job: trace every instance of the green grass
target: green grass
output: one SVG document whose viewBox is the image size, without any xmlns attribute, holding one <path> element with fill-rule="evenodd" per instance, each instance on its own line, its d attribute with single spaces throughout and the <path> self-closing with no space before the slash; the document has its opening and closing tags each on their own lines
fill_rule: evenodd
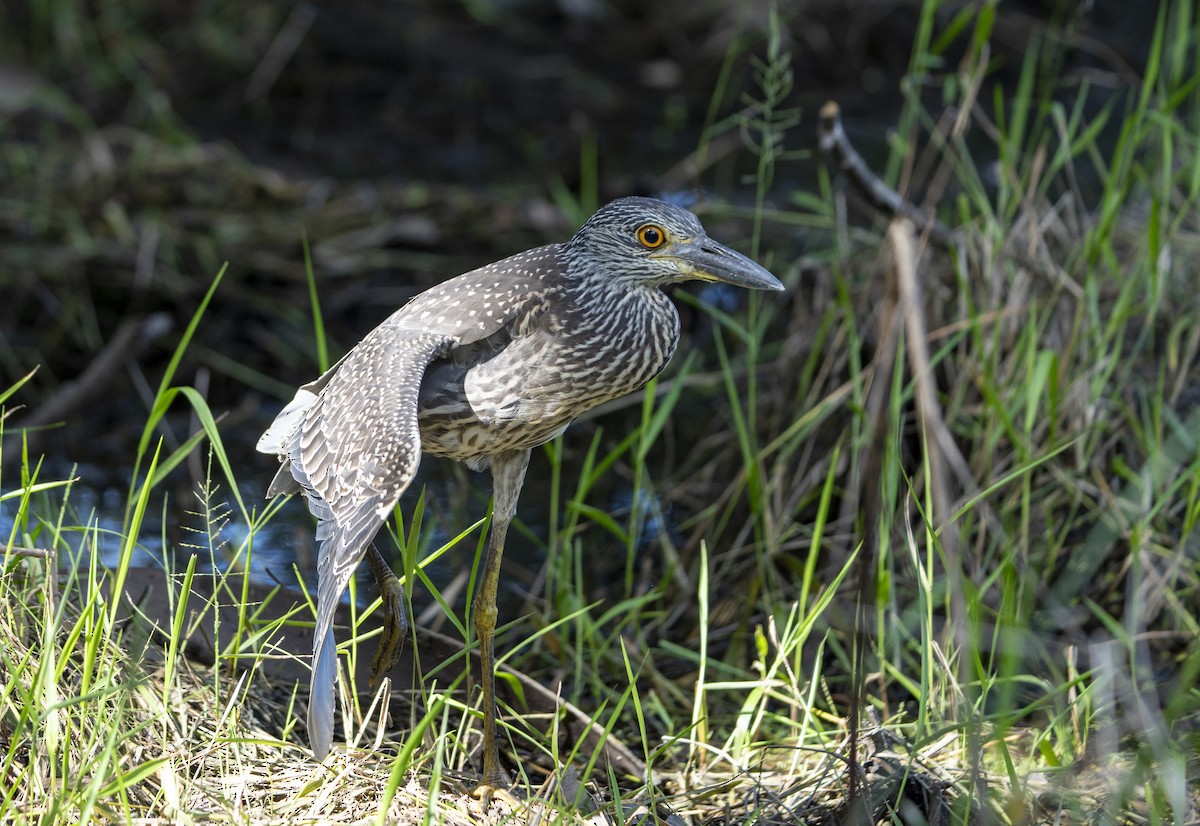
<svg viewBox="0 0 1200 826">
<path fill-rule="evenodd" d="M 818 189 L 781 202 L 785 164 L 796 164 L 810 120 L 790 108 L 791 64 L 777 15 L 763 40 L 737 40 L 755 58 L 753 87 L 713 99 L 710 139 L 735 129 L 746 137 L 754 210 L 708 208 L 706 223 L 747 228 L 741 240 L 788 283 L 788 299 L 756 296 L 732 313 L 681 292 L 679 302 L 702 318 L 671 371 L 619 411 L 580 424 L 537 456 L 531 472 L 545 475 L 545 532 L 519 526 L 512 534 L 544 555 L 497 640 L 512 696 L 531 700 L 539 685 L 561 693 L 562 707 L 540 718 L 503 707 L 502 731 L 519 757 L 518 787 L 546 801 L 548 822 L 583 822 L 589 801 L 626 823 L 639 809 L 706 822 L 767 823 L 846 814 L 852 722 L 876 819 L 945 816 L 953 822 L 1181 822 L 1196 806 L 1200 655 L 1200 411 L 1197 197 L 1200 192 L 1198 22 L 1187 3 L 1163 5 L 1143 82 L 1126 96 L 1106 96 L 1064 68 L 1072 21 L 1034 37 L 1013 75 L 1001 75 L 990 54 L 997 5 L 970 5 L 947 22 L 926 2 L 883 177 L 910 185 L 956 233 L 957 251 L 924 248 L 910 261 L 885 215 L 846 220 L 844 181 L 823 171 Z M 221 421 L 178 371 L 224 282 L 219 271 L 180 339 L 152 401 L 131 468 L 117 565 L 105 572 L 85 550 L 108 540 L 94 514 L 77 512 L 71 479 L 44 479 L 37 456 L 4 452 L 0 505 L 14 527 L 5 547 L 50 549 L 50 560 L 7 553 L 0 578 L 0 821 L 49 823 L 147 819 L 469 822 L 480 731 L 477 695 L 462 677 L 463 654 L 425 657 L 406 717 L 380 726 L 380 702 L 351 685 L 339 710 L 350 746 L 320 768 L 302 750 L 303 691 L 262 676 L 272 659 L 306 653 L 278 642 L 311 624 L 311 605 L 280 588 L 252 596 L 246 578 L 260 528 L 276 518 L 281 502 L 253 511 L 238 493 L 239 461 L 223 446 Z M 484 522 L 422 496 L 392 526 L 421 651 L 425 624 L 471 642 L 466 581 L 438 581 L 427 567 L 446 556 L 479 566 Z M 151 640 L 119 598 L 150 509 L 176 515 L 225 575 L 198 572 L 195 557 L 168 577 L 164 634 Z M 196 587 L 203 605 L 233 607 L 211 667 L 184 656 L 198 620 L 183 595 Z M 597 146 L 590 136 L 580 150 L 585 192 L 547 183 L 562 209 L 583 216 L 597 196 Z M 167 479 L 195 454 L 208 460 L 196 503 L 167 496 Z M 369 605 L 342 646 L 348 667 L 369 658 L 377 622 Z M 155 436 L 163 417 L 185 405 L 196 416 L 197 432 L 170 449 Z M 311 264 L 313 375 L 332 359 Z M 912 262 L 923 300 L 912 304 L 900 289 L 903 264 Z M 799 263 L 788 244 L 797 230 L 810 239 Z M 0 392 L 0 406 L 21 401 L 22 382 Z M 554 789 L 542 788 L 555 767 L 571 767 Z M 602 752 L 581 717 L 608 735 Z"/>
</svg>

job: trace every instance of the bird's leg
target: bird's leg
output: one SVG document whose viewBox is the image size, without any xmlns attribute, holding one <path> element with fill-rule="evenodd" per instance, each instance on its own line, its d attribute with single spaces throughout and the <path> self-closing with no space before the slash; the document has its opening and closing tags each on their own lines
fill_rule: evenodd
<svg viewBox="0 0 1200 826">
<path fill-rule="evenodd" d="M 493 483 L 493 512 L 483 573 L 478 585 L 473 607 L 475 627 L 479 643 L 482 669 L 482 700 L 484 716 L 484 759 L 482 780 L 474 792 L 486 808 L 493 793 L 507 788 L 509 781 L 499 762 L 496 719 L 494 639 L 497 616 L 496 596 L 506 534 L 521 490 L 530 454 L 526 450 L 495 455 L 491 460 Z"/>
<path fill-rule="evenodd" d="M 398 661 L 409 630 L 409 626 L 405 610 L 403 586 L 373 541 L 366 554 L 369 566 L 378 584 L 384 612 L 383 632 L 371 664 L 370 689 L 374 690 L 379 678 L 394 667 Z"/>
</svg>

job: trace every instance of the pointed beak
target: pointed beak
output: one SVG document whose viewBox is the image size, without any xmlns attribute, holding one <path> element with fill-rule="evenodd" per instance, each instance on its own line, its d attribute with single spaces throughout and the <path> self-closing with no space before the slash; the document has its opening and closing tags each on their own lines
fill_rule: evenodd
<svg viewBox="0 0 1200 826">
<path fill-rule="evenodd" d="M 749 289 L 781 291 L 785 288 L 776 277 L 748 257 L 705 236 L 700 236 L 670 245 L 657 256 L 673 259 L 680 268 L 681 274 L 687 277 L 712 282 L 718 282 Z"/>
</svg>

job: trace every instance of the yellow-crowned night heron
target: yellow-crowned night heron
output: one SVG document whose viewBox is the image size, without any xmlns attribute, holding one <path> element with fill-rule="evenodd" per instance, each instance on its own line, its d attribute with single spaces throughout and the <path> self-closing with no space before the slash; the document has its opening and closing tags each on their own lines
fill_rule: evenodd
<svg viewBox="0 0 1200 826">
<path fill-rule="evenodd" d="M 257 450 L 278 455 L 283 464 L 266 495 L 303 492 L 317 521 L 319 583 L 307 730 L 316 759 L 323 760 L 332 743 L 336 654 L 332 624 L 336 605 L 367 548 L 392 610 L 400 610 L 394 578 L 371 542 L 416 474 L 422 452 L 461 460 L 474 470 L 492 469 L 494 501 L 487 553 L 473 608 L 482 662 L 484 753 L 481 793 L 487 795 L 507 782 L 498 760 L 495 719 L 493 639 L 497 613 L 495 599 L 506 533 L 522 486 L 531 449 L 561 434 L 571 421 L 589 409 L 642 387 L 664 368 L 676 348 L 680 324 L 675 308 L 660 287 L 694 278 L 756 289 L 783 290 L 778 279 L 748 258 L 708 238 L 697 218 L 690 211 L 652 199 L 633 197 L 616 200 L 595 213 L 568 242 L 532 249 L 451 279 L 420 294 L 376 328 L 324 375 L 301 388 L 260 439 Z M 406 628 L 400 616 L 372 665 L 376 673 L 394 664 Z"/>
</svg>

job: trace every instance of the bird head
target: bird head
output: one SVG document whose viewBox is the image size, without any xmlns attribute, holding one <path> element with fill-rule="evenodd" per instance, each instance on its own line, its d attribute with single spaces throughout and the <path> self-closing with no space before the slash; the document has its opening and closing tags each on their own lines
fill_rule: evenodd
<svg viewBox="0 0 1200 826">
<path fill-rule="evenodd" d="M 775 276 L 746 256 L 709 238 L 696 215 L 687 210 L 652 198 L 626 197 L 611 202 L 592 215 L 566 245 L 566 254 L 573 267 L 632 284 L 658 286 L 686 280 L 718 282 L 750 289 L 783 290 L 783 286 Z"/>
</svg>

